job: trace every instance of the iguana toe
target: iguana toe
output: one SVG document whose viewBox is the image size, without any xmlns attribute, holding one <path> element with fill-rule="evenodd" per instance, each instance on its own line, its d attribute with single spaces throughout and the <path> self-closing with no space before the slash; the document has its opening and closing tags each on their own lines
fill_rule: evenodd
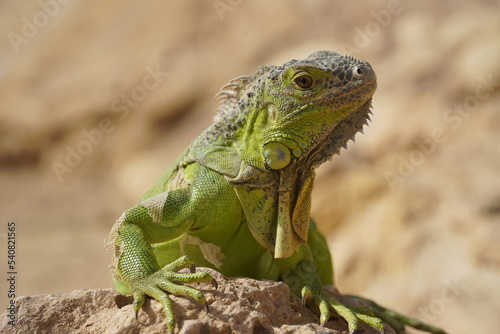
<svg viewBox="0 0 500 334">
<path fill-rule="evenodd" d="M 134 294 L 133 307 L 135 314 L 135 320 L 139 322 L 138 318 L 138 314 L 143 305 L 145 301 L 145 294 L 141 292 L 135 292 Z"/>
</svg>

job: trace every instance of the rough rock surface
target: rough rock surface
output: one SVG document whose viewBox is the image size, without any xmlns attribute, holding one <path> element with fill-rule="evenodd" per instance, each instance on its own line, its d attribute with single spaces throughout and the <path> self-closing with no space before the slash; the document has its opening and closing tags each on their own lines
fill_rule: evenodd
<svg viewBox="0 0 500 334">
<path fill-rule="evenodd" d="M 226 278 L 214 270 L 204 268 L 200 270 L 209 271 L 220 285 L 216 291 L 211 285 L 199 283 L 192 285 L 204 291 L 209 305 L 208 314 L 200 304 L 191 299 L 172 296 L 179 333 L 263 333 L 305 333 L 347 333 L 346 322 L 338 317 L 334 317 L 324 327 L 318 326 L 318 316 L 310 310 L 302 306 L 299 298 L 291 294 L 286 283 L 244 278 Z M 0 317 L 0 333 L 84 333 L 88 334 L 115 333 L 166 333 L 166 324 L 160 303 L 154 300 L 148 300 L 139 314 L 139 321 L 135 320 L 132 305 L 133 297 L 122 295 L 112 289 L 92 290 L 85 289 L 66 293 L 20 297 L 16 299 L 17 311 L 17 321 L 15 327 L 9 324 L 10 319 L 6 311 Z M 364 327 L 365 334 L 378 333 L 373 329 Z M 394 333 L 388 329 L 386 333 Z"/>
</svg>

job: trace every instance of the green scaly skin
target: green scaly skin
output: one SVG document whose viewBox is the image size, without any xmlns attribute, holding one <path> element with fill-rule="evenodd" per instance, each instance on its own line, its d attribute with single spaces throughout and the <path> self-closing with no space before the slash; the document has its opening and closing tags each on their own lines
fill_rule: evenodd
<svg viewBox="0 0 500 334">
<path fill-rule="evenodd" d="M 173 332 L 176 323 L 168 293 L 190 297 L 207 306 L 203 292 L 181 284 L 197 282 L 216 282 L 205 272 L 177 273 L 182 268 L 193 268 L 194 264 L 213 268 L 225 275 L 285 281 L 296 295 L 301 296 L 304 304 L 310 302 L 319 308 L 321 325 L 328 320 L 332 310 L 347 320 L 349 332 L 354 333 L 362 322 L 383 332 L 382 318 L 402 334 L 405 324 L 434 333 L 444 332 L 374 304 L 369 308 L 344 305 L 323 291 L 322 284 L 334 284 L 331 257 L 325 240 L 310 217 L 311 195 L 316 168 L 339 151 L 368 122 L 372 96 L 376 88 L 376 76 L 368 63 L 327 51 L 319 51 L 302 60 L 292 60 L 281 66 L 263 66 L 254 75 L 235 78 L 220 91 L 221 106 L 214 123 L 191 144 L 159 181 L 136 206 L 126 211 L 113 227 L 108 245 L 114 255 L 114 286 L 120 293 L 133 294 L 136 315 L 148 295 L 163 304 L 169 331 Z"/>
</svg>

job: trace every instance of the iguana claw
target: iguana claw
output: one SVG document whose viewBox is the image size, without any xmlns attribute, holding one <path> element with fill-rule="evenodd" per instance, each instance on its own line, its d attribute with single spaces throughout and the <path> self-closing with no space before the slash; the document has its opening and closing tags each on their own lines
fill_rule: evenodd
<svg viewBox="0 0 500 334">
<path fill-rule="evenodd" d="M 145 294 L 139 292 L 135 292 L 137 293 L 134 293 L 133 307 L 134 311 L 135 319 L 138 323 L 143 324 L 139 321 L 138 316 L 139 312 L 143 305 L 145 301 Z"/>
<path fill-rule="evenodd" d="M 213 287 L 217 290 L 218 288 L 218 284 L 216 280 L 214 279 L 213 278 L 212 282 L 211 282 Z"/>
</svg>

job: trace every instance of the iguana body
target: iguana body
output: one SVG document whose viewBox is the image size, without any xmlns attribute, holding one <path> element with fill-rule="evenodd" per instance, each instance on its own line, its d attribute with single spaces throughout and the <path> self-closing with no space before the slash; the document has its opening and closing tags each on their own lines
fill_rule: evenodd
<svg viewBox="0 0 500 334">
<path fill-rule="evenodd" d="M 178 274 L 177 270 L 194 265 L 212 267 L 227 276 L 245 276 L 258 279 L 284 280 L 304 301 L 311 300 L 320 308 L 322 324 L 327 321 L 332 308 L 348 321 L 350 331 L 354 331 L 362 321 L 382 331 L 384 324 L 369 311 L 347 308 L 322 292 L 322 284 L 333 284 L 333 270 L 326 242 L 310 219 L 310 207 L 315 168 L 335 154 L 367 123 L 372 96 L 376 88 L 376 76 L 368 63 L 327 51 L 319 51 L 302 60 L 292 60 L 281 66 L 262 66 L 254 75 L 236 78 L 223 87 L 218 96 L 223 100 L 215 123 L 202 133 L 185 151 L 159 181 L 136 206 L 126 211 L 114 226 L 110 236 L 116 290 L 134 296 L 134 308 L 137 312 L 148 295 L 163 303 L 170 332 L 175 328 L 175 319 L 167 293 L 190 296 L 206 305 L 203 292 L 178 284 L 213 280 L 207 273 Z M 419 327 L 441 333 L 436 329 L 417 323 Z"/>
</svg>

